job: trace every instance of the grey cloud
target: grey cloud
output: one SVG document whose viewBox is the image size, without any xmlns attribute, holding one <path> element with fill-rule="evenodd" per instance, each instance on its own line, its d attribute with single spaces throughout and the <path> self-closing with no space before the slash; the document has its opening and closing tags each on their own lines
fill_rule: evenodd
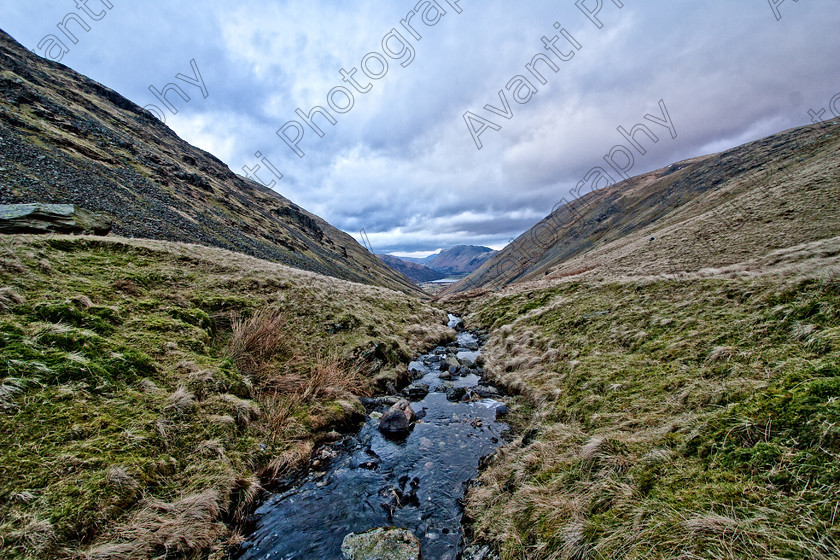
<svg viewBox="0 0 840 560">
<path fill-rule="evenodd" d="M 616 126 L 632 127 L 664 98 L 679 132 L 676 141 L 664 134 L 635 165 L 632 172 L 641 172 L 808 122 L 808 108 L 824 106 L 840 89 L 836 79 L 840 16 L 830 3 L 785 3 L 779 22 L 765 2 L 710 1 L 701 3 L 667 1 L 626 2 L 622 11 L 605 1 L 599 31 L 570 3 L 534 0 L 522 3 L 461 1 L 464 12 L 423 31 L 422 41 L 412 41 L 416 59 L 406 68 L 394 64 L 369 94 L 357 94 L 352 111 L 323 126 L 324 139 L 306 127 L 305 158 L 298 158 L 274 133 L 301 108 L 325 105 L 329 88 L 344 84 L 338 70 L 358 65 L 415 3 L 362 1 L 349 5 L 323 0 L 303 4 L 282 0 L 247 0 L 232 7 L 229 2 L 188 0 L 174 4 L 153 0 L 133 5 L 114 2 L 115 8 L 83 36 L 63 62 L 144 105 L 155 102 L 147 86 L 163 85 L 196 58 L 211 94 L 205 101 L 200 95 L 179 106 L 179 117 L 167 121 L 182 137 L 202 147 L 225 151 L 226 162 L 235 172 L 256 162 L 257 149 L 286 175 L 276 190 L 352 234 L 363 228 L 388 251 L 432 250 L 454 243 L 502 244 L 546 214 L 621 139 Z M 584 45 L 525 106 L 512 102 L 513 117 L 508 120 L 483 110 L 486 103 L 499 103 L 498 91 L 542 49 L 541 37 L 554 35 L 553 21 L 561 22 Z M 71 2 L 1 0 L 5 29 L 31 49 L 74 6 Z M 477 151 L 461 116 L 469 109 L 495 121 L 503 129 L 483 134 L 484 149 Z"/>
</svg>

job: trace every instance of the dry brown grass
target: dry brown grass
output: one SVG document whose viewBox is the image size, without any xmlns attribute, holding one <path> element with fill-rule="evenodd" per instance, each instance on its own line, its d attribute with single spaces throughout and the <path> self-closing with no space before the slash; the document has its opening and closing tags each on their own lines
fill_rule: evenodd
<svg viewBox="0 0 840 560">
<path fill-rule="evenodd" d="M 370 391 L 370 382 L 359 373 L 358 368 L 345 363 L 334 355 L 320 355 L 310 370 L 302 395 L 303 400 L 330 399 L 345 397 L 349 395 L 367 395 Z"/>
<path fill-rule="evenodd" d="M 89 550 L 82 556 L 87 560 L 129 560 L 162 557 L 186 556 L 210 548 L 213 542 L 227 533 L 226 527 L 218 521 L 225 509 L 222 505 L 222 498 L 218 491 L 211 489 L 198 494 L 189 495 L 172 502 L 165 502 L 158 500 L 147 500 L 129 522 L 115 529 L 115 541 Z"/>
<path fill-rule="evenodd" d="M 249 318 L 237 318 L 232 321 L 232 334 L 226 350 L 242 372 L 253 376 L 257 379 L 262 379 L 269 369 L 274 358 L 278 355 L 289 351 L 289 337 L 286 328 L 288 322 L 286 316 L 280 310 L 269 308 L 263 308 Z"/>
<path fill-rule="evenodd" d="M 15 531 L 11 531 L 4 536 L 4 540 L 20 543 L 23 549 L 36 557 L 43 557 L 44 552 L 50 549 L 56 540 L 56 535 L 54 527 L 48 520 L 40 519 L 28 519 L 21 523 L 22 529 Z"/>
<path fill-rule="evenodd" d="M 231 508 L 230 517 L 234 524 L 238 526 L 244 523 L 246 518 L 254 509 L 264 490 L 255 474 L 251 476 L 237 479 L 234 484 L 231 494 Z"/>
<path fill-rule="evenodd" d="M 168 397 L 165 409 L 175 415 L 182 415 L 195 406 L 195 396 L 184 387 L 180 387 Z"/>
<path fill-rule="evenodd" d="M 20 260 L 17 254 L 17 249 L 20 244 L 16 238 L 4 236 L 0 243 L 0 271 L 4 271 L 13 274 L 23 274 L 27 272 L 27 268 Z"/>
<path fill-rule="evenodd" d="M 260 473 L 262 478 L 270 480 L 276 480 L 298 469 L 308 461 L 315 447 L 313 443 L 308 441 L 298 441 L 293 448 L 273 458 L 265 469 Z"/>
<path fill-rule="evenodd" d="M 260 416 L 260 408 L 254 401 L 239 398 L 231 394 L 223 394 L 218 397 L 228 410 L 229 410 L 237 425 L 241 427 L 245 427 L 249 425 L 251 421 L 258 419 Z"/>
</svg>

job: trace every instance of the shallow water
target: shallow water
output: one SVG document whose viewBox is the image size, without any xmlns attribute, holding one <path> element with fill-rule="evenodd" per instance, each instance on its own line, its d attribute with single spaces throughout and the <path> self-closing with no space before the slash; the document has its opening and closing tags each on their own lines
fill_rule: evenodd
<svg viewBox="0 0 840 560">
<path fill-rule="evenodd" d="M 387 439 L 378 430 L 379 419 L 369 416 L 359 433 L 331 446 L 334 457 L 321 473 L 312 473 L 293 489 L 272 497 L 259 508 L 257 528 L 242 547 L 238 559 L 341 559 L 340 545 L 345 535 L 385 526 L 394 526 L 409 529 L 420 539 L 424 558 L 454 559 L 462 549 L 461 504 L 467 482 L 476 476 L 480 459 L 499 446 L 501 434 L 508 426 L 495 420 L 495 407 L 501 403 L 488 399 L 471 402 L 448 402 L 445 393 L 433 391 L 442 384 L 436 364 L 426 365 L 435 353 L 418 357 L 410 366 L 424 374 L 418 382 L 428 384 L 433 392 L 421 400 L 412 401 L 412 406 L 421 418 L 407 438 L 400 440 Z M 471 333 L 459 333 L 457 342 L 447 347 L 453 351 L 478 344 L 477 337 Z M 453 386 L 473 388 L 481 380 L 476 374 L 463 377 L 453 376 Z M 450 316 L 452 326 L 458 320 Z"/>
</svg>

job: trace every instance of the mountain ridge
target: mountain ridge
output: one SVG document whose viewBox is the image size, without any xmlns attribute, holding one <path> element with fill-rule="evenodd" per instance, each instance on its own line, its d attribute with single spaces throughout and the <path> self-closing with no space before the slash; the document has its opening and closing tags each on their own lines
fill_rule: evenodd
<svg viewBox="0 0 840 560">
<path fill-rule="evenodd" d="M 43 202 L 73 204 L 112 217 L 115 235 L 204 244 L 226 249 L 338 278 L 418 294 L 415 284 L 383 263 L 348 235 L 270 189 L 233 173 L 220 159 L 187 143 L 152 115 L 118 93 L 62 65 L 36 56 L 0 29 L 0 178 L 3 182 L 0 204 Z"/>
<path fill-rule="evenodd" d="M 386 264 L 417 283 L 430 282 L 444 278 L 445 275 L 420 264 L 410 262 L 395 256 L 384 254 L 375 255 Z"/>
<path fill-rule="evenodd" d="M 497 252 L 488 247 L 471 245 L 457 245 L 423 258 L 403 257 L 396 257 L 403 261 L 421 265 L 443 275 L 457 275 L 470 273 L 475 270 Z"/>
<path fill-rule="evenodd" d="M 813 126 L 798 127 L 718 153 L 687 159 L 589 193 L 558 208 L 464 279 L 444 291 L 440 297 L 475 290 L 499 289 L 513 284 L 546 283 L 568 279 L 597 279 L 647 275 L 684 274 L 710 267 L 725 267 L 793 245 L 840 235 L 840 226 L 834 217 L 840 215 L 840 166 L 834 155 L 840 147 L 840 129 L 828 122 Z M 776 225 L 770 233 L 763 225 L 772 222 Z"/>
</svg>

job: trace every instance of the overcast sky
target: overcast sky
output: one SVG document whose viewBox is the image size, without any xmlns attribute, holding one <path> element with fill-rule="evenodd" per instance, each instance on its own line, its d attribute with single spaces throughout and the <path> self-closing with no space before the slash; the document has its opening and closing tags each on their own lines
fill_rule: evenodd
<svg viewBox="0 0 840 560">
<path fill-rule="evenodd" d="M 50 56 L 157 112 L 183 139 L 218 156 L 240 175 L 246 165 L 265 183 L 275 181 L 275 190 L 356 237 L 364 227 L 376 252 L 430 252 L 460 243 L 501 247 L 545 216 L 597 165 L 619 179 L 620 174 L 603 159 L 619 143 L 634 157 L 630 176 L 694 156 L 721 150 L 811 121 L 808 109 L 840 112 L 840 2 L 834 0 L 606 0 L 596 15 L 600 0 L 563 1 L 442 0 L 415 4 L 413 0 L 296 0 L 181 0 L 0 0 L 0 27 L 30 49 Z M 642 123 L 659 140 L 655 144 L 640 128 L 635 136 L 644 155 L 617 131 Z M 147 88 L 162 89 L 171 82 L 191 99 L 187 103 L 172 89 L 166 97 L 177 116 Z M 315 113 L 312 122 L 325 135 L 321 138 L 295 110 L 308 114 L 315 107 L 324 107 L 336 124 Z M 612 152 L 616 167 L 630 168 L 628 156 L 620 150 Z M 530 73 L 526 67 L 539 52 L 548 57 L 537 60 Z M 77 43 L 56 27 L 62 20 Z M 84 30 L 69 14 L 77 14 L 91 30 Z M 284 129 L 288 145 L 276 132 Z"/>
</svg>

